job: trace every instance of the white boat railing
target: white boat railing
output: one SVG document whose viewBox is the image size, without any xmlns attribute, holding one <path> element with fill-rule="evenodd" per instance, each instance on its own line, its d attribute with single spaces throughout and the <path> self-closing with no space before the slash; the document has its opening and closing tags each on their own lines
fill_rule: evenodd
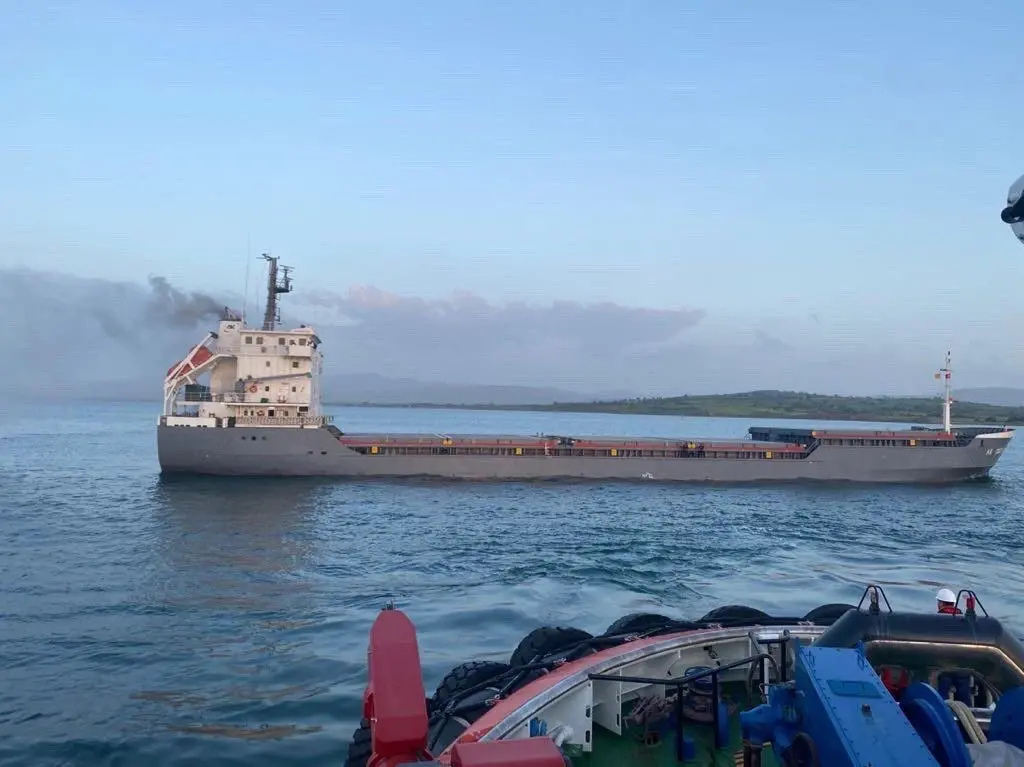
<svg viewBox="0 0 1024 767">
<path fill-rule="evenodd" d="M 325 415 L 321 416 L 237 416 L 234 420 L 235 426 L 308 426 L 319 427 L 333 423 L 334 416 Z"/>
<path fill-rule="evenodd" d="M 312 345 L 284 344 L 246 344 L 225 342 L 216 344 L 216 352 L 223 355 L 232 356 L 238 355 L 251 356 L 259 356 L 268 355 L 302 357 L 310 357 L 314 348 Z"/>
</svg>

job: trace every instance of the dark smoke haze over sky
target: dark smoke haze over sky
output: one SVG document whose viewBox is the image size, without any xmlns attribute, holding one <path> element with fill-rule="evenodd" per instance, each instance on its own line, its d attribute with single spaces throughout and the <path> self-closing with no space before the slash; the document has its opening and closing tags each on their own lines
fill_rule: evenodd
<svg viewBox="0 0 1024 767">
<path fill-rule="evenodd" d="M 208 295 L 197 292 L 186 292 L 176 289 L 170 285 L 166 278 L 158 276 L 151 276 L 148 281 L 152 293 L 148 303 L 148 315 L 154 322 L 168 322 L 176 327 L 193 328 L 201 320 L 214 321 L 218 319 L 224 306 Z"/>
<path fill-rule="evenodd" d="M 324 340 L 325 372 L 329 379 L 348 374 L 371 374 L 464 386 L 488 384 L 557 388 L 586 395 L 611 392 L 640 395 L 723 392 L 775 388 L 831 393 L 874 394 L 932 393 L 932 374 L 946 348 L 945 339 L 903 336 L 886 330 L 884 320 L 870 316 L 851 324 L 795 311 L 773 317 L 720 317 L 698 306 L 668 310 L 625 306 L 610 302 L 496 303 L 466 291 L 441 299 L 396 294 L 373 286 L 356 286 L 341 294 L 312 288 L 283 296 L 285 324 L 313 323 Z M 5 385 L 30 396 L 113 396 L 158 397 L 164 371 L 213 328 L 224 305 L 241 311 L 243 302 L 239 295 L 213 295 L 176 286 L 160 275 L 143 285 L 24 270 L 0 270 L 0 318 L 5 329 L 0 346 L 5 359 L 32 359 L 32 365 L 17 365 Z M 981 334 L 953 352 L 960 386 L 1014 385 L 1020 372 L 1016 358 L 999 354 L 999 344 Z M 249 301 L 249 324 L 260 325 L 262 308 Z"/>
</svg>

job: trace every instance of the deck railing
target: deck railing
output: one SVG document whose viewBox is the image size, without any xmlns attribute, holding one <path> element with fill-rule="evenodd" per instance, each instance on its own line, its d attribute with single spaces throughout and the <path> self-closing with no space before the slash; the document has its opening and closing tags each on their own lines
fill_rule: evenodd
<svg viewBox="0 0 1024 767">
<path fill-rule="evenodd" d="M 694 682 L 709 677 L 711 678 L 712 698 L 711 707 L 712 711 L 715 749 L 721 749 L 725 744 L 721 741 L 719 703 L 720 698 L 719 677 L 722 672 L 745 665 L 750 665 L 759 661 L 768 663 L 776 668 L 780 680 L 784 679 L 783 673 L 774 657 L 769 653 L 759 653 L 723 665 L 696 672 L 677 678 L 667 678 L 595 673 L 587 674 L 590 681 L 598 681 L 656 685 L 675 688 L 675 740 L 676 760 L 680 763 L 684 762 L 683 739 L 684 702 L 683 690 Z"/>
<path fill-rule="evenodd" d="M 333 423 L 334 416 L 324 415 L 320 416 L 237 416 L 234 420 L 235 426 L 279 426 L 320 427 Z"/>
<path fill-rule="evenodd" d="M 310 357 L 314 348 L 312 345 L 285 344 L 245 344 L 237 343 L 220 343 L 215 348 L 217 353 L 227 355 L 237 355 L 256 356 L 260 355 L 279 356 Z"/>
</svg>

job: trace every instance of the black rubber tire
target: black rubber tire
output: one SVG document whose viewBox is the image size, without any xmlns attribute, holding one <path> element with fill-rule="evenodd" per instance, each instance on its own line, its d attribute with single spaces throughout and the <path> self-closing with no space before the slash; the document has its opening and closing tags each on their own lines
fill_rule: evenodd
<svg viewBox="0 0 1024 767">
<path fill-rule="evenodd" d="M 791 764 L 795 767 L 822 767 L 817 747 L 814 741 L 808 733 L 801 731 L 796 733 L 791 745 L 787 750 L 785 755 L 786 763 Z"/>
<path fill-rule="evenodd" d="M 804 616 L 803 620 L 812 622 L 822 625 L 830 625 L 836 621 L 850 609 L 856 609 L 855 605 L 839 603 L 829 603 L 815 608 L 810 611 Z"/>
<path fill-rule="evenodd" d="M 362 718 L 359 727 L 355 730 L 352 740 L 349 744 L 345 767 L 366 767 L 368 762 L 372 755 L 372 734 L 369 720 Z"/>
<path fill-rule="evenodd" d="M 672 623 L 673 619 L 659 614 L 641 613 L 632 613 L 621 617 L 612 623 L 605 632 L 605 636 L 624 634 L 639 633 L 659 628 Z"/>
<path fill-rule="evenodd" d="M 510 670 L 510 664 L 494 661 L 468 661 L 453 668 L 440 682 L 432 698 L 432 704 L 435 708 L 441 708 L 447 701 L 472 688 Z"/>
<path fill-rule="evenodd" d="M 527 665 L 537 656 L 544 657 L 570 647 L 593 637 L 588 631 L 570 627 L 556 627 L 544 626 L 533 630 L 523 638 L 512 654 L 509 662 L 512 667 Z"/>
<path fill-rule="evenodd" d="M 739 605 L 726 605 L 712 610 L 700 619 L 700 623 L 721 623 L 725 624 L 734 622 L 751 623 L 758 621 L 771 620 L 771 616 L 761 610 L 747 606 Z"/>
</svg>

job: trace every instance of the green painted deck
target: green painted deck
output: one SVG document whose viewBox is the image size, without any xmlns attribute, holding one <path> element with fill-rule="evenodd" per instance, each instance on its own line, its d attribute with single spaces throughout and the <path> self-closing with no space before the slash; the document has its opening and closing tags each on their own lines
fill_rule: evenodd
<svg viewBox="0 0 1024 767">
<path fill-rule="evenodd" d="M 723 701 L 738 705 L 730 715 L 730 740 L 722 749 L 715 751 L 713 730 L 710 725 L 684 720 L 684 734 L 694 739 L 696 747 L 695 757 L 681 763 L 676 760 L 674 728 L 662 729 L 659 739 L 649 745 L 644 743 L 644 726 L 626 726 L 621 737 L 599 726 L 594 726 L 594 747 L 592 753 L 571 757 L 574 767 L 669 767 L 682 764 L 688 767 L 734 767 L 742 764 L 742 745 L 739 712 L 759 703 L 748 701 L 745 687 L 741 682 L 722 685 Z M 762 753 L 762 767 L 779 767 L 769 745 Z M 628 703 L 624 706 L 623 717 L 627 714 Z"/>
</svg>

